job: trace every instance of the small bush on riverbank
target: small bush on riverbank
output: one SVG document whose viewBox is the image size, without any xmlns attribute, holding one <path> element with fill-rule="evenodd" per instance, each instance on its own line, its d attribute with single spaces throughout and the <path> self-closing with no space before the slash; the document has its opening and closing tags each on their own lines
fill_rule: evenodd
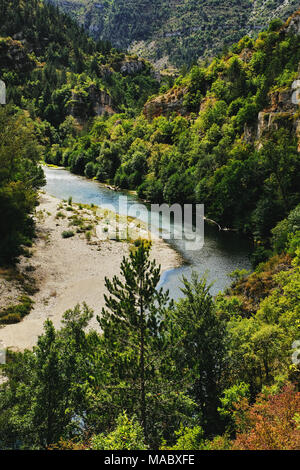
<svg viewBox="0 0 300 470">
<path fill-rule="evenodd" d="M 63 231 L 62 233 L 62 237 L 65 238 L 70 238 L 74 236 L 75 235 L 73 231 L 69 230 L 70 231 Z"/>
<path fill-rule="evenodd" d="M 66 214 L 65 216 L 60 210 L 58 213 L 57 211 L 56 218 L 56 219 L 63 218 L 63 219 L 66 218 Z"/>
<path fill-rule="evenodd" d="M 11 324 L 20 322 L 25 316 L 29 314 L 31 310 L 33 305 L 33 301 L 27 296 L 22 295 L 19 299 L 20 303 L 19 304 L 10 306 L 0 312 L 0 324 Z"/>
</svg>

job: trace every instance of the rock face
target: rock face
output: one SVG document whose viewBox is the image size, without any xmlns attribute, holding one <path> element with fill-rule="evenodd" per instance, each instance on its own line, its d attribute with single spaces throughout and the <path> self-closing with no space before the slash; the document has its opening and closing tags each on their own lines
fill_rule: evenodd
<svg viewBox="0 0 300 470">
<path fill-rule="evenodd" d="M 2 105 L 6 104 L 6 85 L 1 79 L 0 81 L 0 105 Z"/>
<path fill-rule="evenodd" d="M 145 69 L 145 65 L 144 61 L 140 60 L 130 60 L 126 61 L 123 61 L 121 64 L 120 68 L 120 72 L 125 75 L 132 75 L 141 71 Z"/>
<path fill-rule="evenodd" d="M 298 76 L 291 87 L 279 89 L 269 93 L 269 103 L 267 107 L 258 114 L 256 123 L 250 126 L 245 124 L 243 137 L 246 142 L 255 143 L 259 148 L 261 145 L 261 138 L 268 132 L 283 127 L 293 129 L 298 139 L 298 148 L 300 152 L 300 119 L 299 115 L 300 95 L 300 62 L 299 65 Z M 179 88 L 174 87 L 169 92 L 149 100 L 145 105 L 143 111 L 148 120 L 150 120 L 161 115 L 168 116 L 174 112 L 184 116 L 188 113 L 184 105 L 184 97 L 188 90 L 187 88 Z M 291 18 L 282 28 L 282 34 L 295 34 L 300 35 L 300 12 L 296 12 Z M 244 62 L 250 62 L 253 52 L 248 49 L 244 49 L 240 57 Z M 200 105 L 200 111 L 204 110 L 211 98 L 204 98 Z"/>
<path fill-rule="evenodd" d="M 124 59 L 123 61 L 114 63 L 110 66 L 106 65 L 98 65 L 98 73 L 100 77 L 106 78 L 110 76 L 113 72 L 119 72 L 123 75 L 133 75 L 137 73 L 141 72 L 146 69 L 146 64 L 144 60 L 135 59 L 137 60 Z"/>
<path fill-rule="evenodd" d="M 246 35 L 252 35 L 263 29 L 273 17 L 285 20 L 299 7 L 299 0 L 204 0 L 200 2 L 193 0 L 98 0 L 46 0 L 58 5 L 64 10 L 72 15 L 96 39 L 108 40 L 117 48 L 123 50 L 134 50 L 136 43 L 139 43 L 139 55 L 160 66 L 160 61 L 163 57 L 169 64 L 178 68 L 183 64 L 196 62 L 200 58 L 209 58 L 222 51 L 224 44 L 236 42 Z"/>
<path fill-rule="evenodd" d="M 293 127 L 298 138 L 298 148 L 300 151 L 300 122 L 298 110 L 299 110 L 300 100 L 298 100 L 300 85 L 300 65 L 299 63 L 298 78 L 293 84 L 292 87 L 284 90 L 275 91 L 269 95 L 270 101 L 270 106 L 263 111 L 259 113 L 258 117 L 257 134 L 255 137 L 259 140 L 264 134 L 266 132 L 273 129 L 276 129 L 280 126 L 289 127 Z"/>
<path fill-rule="evenodd" d="M 298 149 L 300 152 L 300 121 L 299 117 L 300 95 L 300 64 L 299 62 L 298 76 L 290 88 L 277 90 L 269 94 L 269 106 L 258 114 L 257 129 L 248 129 L 245 125 L 244 140 L 249 141 L 258 140 L 258 147 L 261 146 L 260 140 L 266 132 L 281 127 L 291 127 L 293 128 L 298 139 Z M 300 35 L 300 14 L 298 12 L 294 14 L 283 28 L 283 33 Z"/>
<path fill-rule="evenodd" d="M 300 17 L 299 12 L 297 12 L 291 17 L 289 21 L 286 29 L 287 33 L 291 34 L 300 35 Z"/>
<path fill-rule="evenodd" d="M 183 103 L 185 94 L 187 93 L 187 88 L 173 88 L 167 93 L 156 97 L 152 99 L 145 104 L 143 112 L 149 121 L 150 120 L 161 115 L 166 116 L 170 115 L 171 113 L 175 112 L 181 115 L 186 115 L 187 111 L 185 108 Z"/>
<path fill-rule="evenodd" d="M 266 112 L 260 112 L 258 116 L 257 133 L 256 137 L 259 141 L 267 131 L 276 130 L 281 127 L 293 126 L 293 113 L 273 112 L 270 113 Z"/>
<path fill-rule="evenodd" d="M 81 123 L 85 121 L 91 113 L 91 110 L 95 116 L 101 116 L 106 113 L 110 114 L 114 114 L 115 112 L 112 106 L 112 101 L 111 97 L 107 92 L 103 90 L 99 90 L 95 85 L 90 85 L 84 94 L 82 91 L 73 90 L 69 106 L 69 113 Z"/>
<path fill-rule="evenodd" d="M 34 61 L 28 56 L 22 43 L 9 37 L 7 38 L 0 38 L 0 69 L 6 68 L 14 70 L 21 71 L 25 72 L 31 70 L 36 65 Z"/>
<path fill-rule="evenodd" d="M 92 104 L 95 115 L 100 116 L 106 113 L 110 114 L 114 114 L 115 111 L 113 110 L 112 105 L 112 100 L 110 95 L 106 92 L 102 90 L 98 90 L 94 85 L 91 85 L 88 90 L 88 92 L 89 98 Z"/>
<path fill-rule="evenodd" d="M 278 91 L 270 94 L 270 100 L 271 104 L 270 107 L 259 113 L 258 117 L 258 121 L 257 138 L 259 139 L 263 134 L 267 130 L 278 127 L 278 122 L 284 120 L 293 119 L 293 117 L 297 111 L 298 105 L 293 103 L 292 99 L 293 89 L 286 89 L 288 90 Z"/>
<path fill-rule="evenodd" d="M 296 124 L 295 122 L 296 134 L 298 142 L 298 152 L 300 152 L 300 119 L 297 119 Z"/>
</svg>

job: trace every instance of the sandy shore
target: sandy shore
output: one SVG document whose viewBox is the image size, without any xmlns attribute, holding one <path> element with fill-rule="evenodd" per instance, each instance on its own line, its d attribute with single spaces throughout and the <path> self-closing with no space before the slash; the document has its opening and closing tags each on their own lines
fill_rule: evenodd
<svg viewBox="0 0 300 470">
<path fill-rule="evenodd" d="M 72 204 L 72 209 L 67 210 L 67 204 L 47 194 L 42 194 L 40 204 L 37 210 L 37 239 L 31 251 L 33 255 L 29 258 L 22 258 L 19 267 L 20 271 L 24 270 L 31 271 L 38 288 L 38 292 L 32 296 L 34 306 L 30 314 L 19 323 L 0 327 L 0 338 L 6 346 L 22 350 L 34 346 L 38 337 L 42 332 L 44 321 L 48 318 L 52 320 L 56 328 L 60 326 L 63 313 L 77 304 L 85 302 L 94 310 L 95 315 L 100 313 L 104 303 L 103 295 L 105 291 L 104 278 L 119 274 L 120 264 L 124 255 L 128 255 L 130 243 L 111 240 L 99 240 L 91 230 L 87 240 L 86 232 L 77 233 L 76 227 L 70 227 L 70 221 L 75 214 L 85 218 L 85 223 L 95 224 L 95 214 L 90 210 Z M 181 262 L 179 255 L 161 240 L 157 240 L 153 242 L 151 257 L 156 259 L 164 271 L 178 266 Z M 74 236 L 70 238 L 62 238 L 62 232 L 70 229 L 74 231 Z M 98 324 L 95 318 L 91 321 L 91 327 L 98 329 Z M 14 288 L 10 287 L 11 293 L 14 294 Z"/>
</svg>

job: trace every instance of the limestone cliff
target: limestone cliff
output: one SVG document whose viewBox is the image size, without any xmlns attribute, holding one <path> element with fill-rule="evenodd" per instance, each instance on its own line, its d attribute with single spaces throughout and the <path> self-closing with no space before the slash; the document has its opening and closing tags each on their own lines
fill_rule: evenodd
<svg viewBox="0 0 300 470">
<path fill-rule="evenodd" d="M 107 63 L 106 65 L 98 64 L 98 73 L 100 77 L 106 78 L 115 72 L 120 72 L 123 76 L 129 75 L 133 75 L 141 72 L 145 70 L 147 66 L 145 61 L 137 58 L 133 59 L 129 56 L 125 56 L 124 53 L 125 58 L 121 61 L 117 61 L 109 65 Z"/>
<path fill-rule="evenodd" d="M 21 41 L 15 40 L 10 37 L 5 38 L 0 38 L 0 69 L 9 69 L 23 72 L 27 72 L 33 68 L 37 65 L 35 60 L 27 53 Z"/>
<path fill-rule="evenodd" d="M 112 114 L 116 111 L 113 108 L 111 96 L 104 90 L 99 90 L 95 85 L 91 85 L 85 90 L 72 90 L 71 100 L 69 102 L 69 113 L 81 123 L 83 123 L 92 113 L 96 116 L 101 116 L 105 114 Z"/>
<path fill-rule="evenodd" d="M 191 64 L 199 58 L 211 57 L 222 51 L 223 47 L 238 41 L 245 35 L 254 35 L 261 30 L 274 18 L 287 19 L 299 6 L 299 0 L 201 0 L 201 2 L 193 0 L 137 0 L 133 1 L 117 0 L 47 0 L 58 5 L 65 11 L 71 14 L 95 39 L 109 40 L 114 46 L 123 50 L 131 50 L 155 64 L 157 68 L 164 68 L 165 64 L 172 65 L 179 67 L 184 64 Z"/>
<path fill-rule="evenodd" d="M 143 111 L 148 120 L 152 120 L 152 119 L 161 115 L 167 116 L 174 112 L 181 115 L 186 115 L 187 111 L 184 105 L 184 97 L 187 91 L 187 88 L 174 87 L 168 92 L 164 94 L 151 99 L 145 105 Z"/>
<path fill-rule="evenodd" d="M 268 94 L 268 103 L 264 109 L 258 114 L 256 122 L 251 125 L 245 124 L 244 128 L 243 139 L 248 142 L 251 142 L 260 147 L 262 138 L 268 131 L 282 127 L 292 128 L 298 137 L 299 147 L 300 152 L 300 115 L 299 111 L 300 99 L 300 62 L 299 67 L 298 74 L 291 85 L 284 87 L 273 87 Z M 189 86 L 176 86 L 166 93 L 150 99 L 144 106 L 144 114 L 150 122 L 154 118 L 161 115 L 168 116 L 173 112 L 185 116 L 189 114 L 185 105 L 185 97 L 189 90 Z M 283 36 L 289 34 L 300 35 L 300 12 L 298 11 L 287 21 L 280 31 Z M 251 61 L 253 51 L 246 47 L 242 51 L 239 55 L 240 60 L 247 64 Z M 205 108 L 207 100 L 211 101 L 213 94 L 212 96 L 204 97 L 200 103 L 199 112 Z M 228 78 L 220 73 L 220 79 L 228 80 Z"/>
<path fill-rule="evenodd" d="M 146 67 L 145 63 L 143 60 L 135 59 L 129 59 L 122 61 L 120 64 L 120 72 L 125 75 L 132 75 L 139 72 L 143 71 Z"/>
<path fill-rule="evenodd" d="M 280 126 L 293 126 L 295 130 L 299 128 L 300 121 L 299 120 L 299 104 L 292 97 L 295 96 L 295 90 L 297 94 L 299 93 L 295 89 L 295 84 L 289 88 L 282 90 L 272 92 L 269 94 L 270 106 L 259 113 L 258 118 L 257 131 L 256 138 L 259 140 L 264 134 L 266 132 L 272 129 L 276 129 Z M 300 80 L 300 63 L 299 68 L 298 80 Z M 296 79 L 294 83 L 298 82 Z"/>
</svg>

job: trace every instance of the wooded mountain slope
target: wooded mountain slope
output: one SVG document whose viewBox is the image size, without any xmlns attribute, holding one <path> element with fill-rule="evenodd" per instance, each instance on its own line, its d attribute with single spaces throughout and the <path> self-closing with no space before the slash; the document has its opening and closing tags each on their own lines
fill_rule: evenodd
<svg viewBox="0 0 300 470">
<path fill-rule="evenodd" d="M 300 6 L 298 0 L 199 0 L 49 0 L 75 17 L 93 37 L 110 40 L 112 44 L 123 49 L 130 47 L 144 57 L 150 59 L 160 67 L 169 62 L 178 66 L 192 63 L 200 57 L 211 57 L 246 34 L 256 33 L 263 28 L 275 17 L 286 19 Z"/>
<path fill-rule="evenodd" d="M 58 149 L 66 135 L 78 135 L 87 121 L 95 116 L 108 115 L 122 110 L 134 114 L 142 108 L 148 96 L 158 91 L 158 83 L 154 78 L 150 65 L 144 61 L 112 49 L 109 43 L 100 41 L 96 44 L 74 20 L 59 11 L 52 5 L 36 0 L 0 0 L 0 17 L 4 19 L 0 24 L 0 79 L 5 82 L 7 91 L 7 106 L 0 106 L 0 263 L 12 262 L 20 252 L 20 244 L 29 243 L 33 233 L 32 213 L 37 202 L 36 191 L 43 182 L 43 172 L 38 167 L 38 163 L 53 145 Z"/>
</svg>

